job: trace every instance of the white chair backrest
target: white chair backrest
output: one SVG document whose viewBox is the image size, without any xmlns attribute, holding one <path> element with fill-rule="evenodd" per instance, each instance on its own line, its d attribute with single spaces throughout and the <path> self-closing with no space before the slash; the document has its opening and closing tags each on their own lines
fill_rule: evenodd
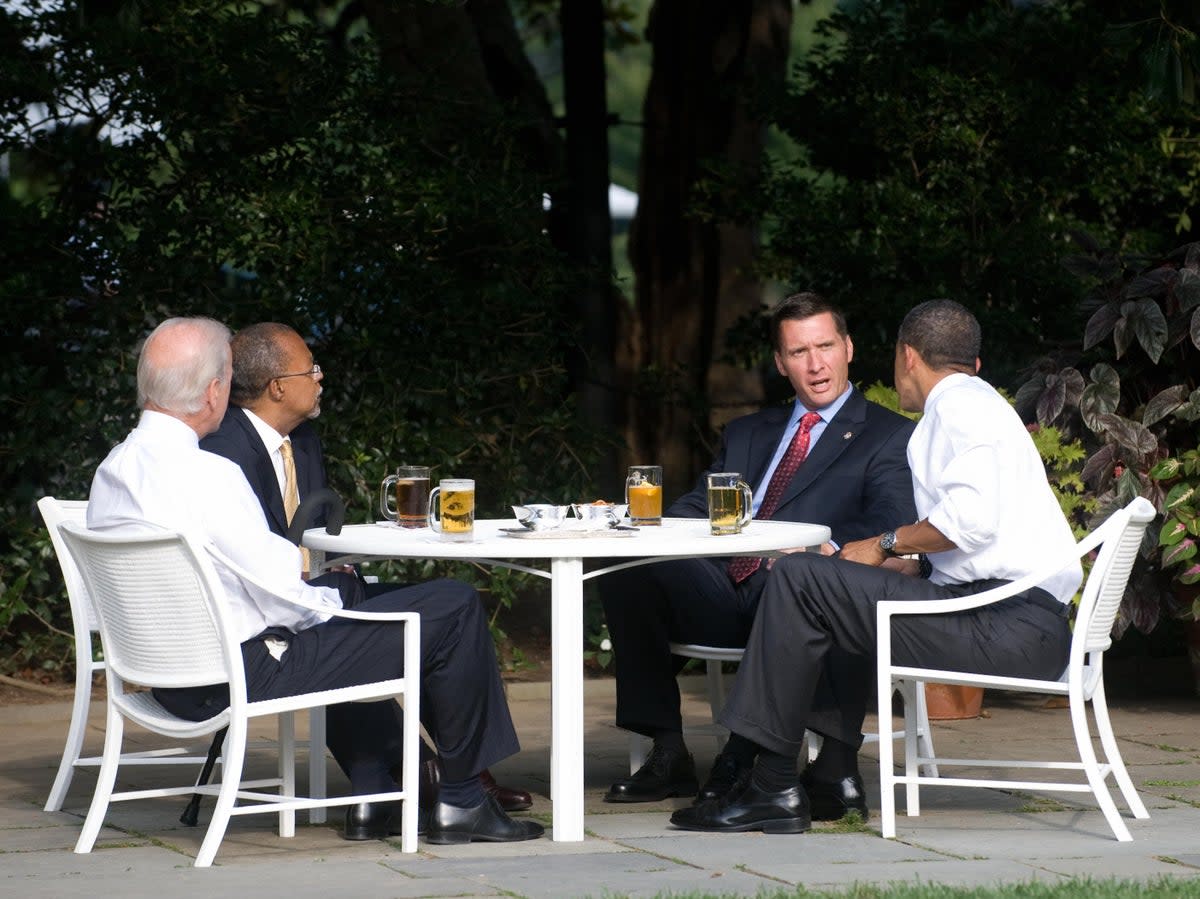
<svg viewBox="0 0 1200 899">
<path fill-rule="evenodd" d="M 52 497 L 43 497 L 38 502 L 38 507 L 48 531 L 61 569 L 71 608 L 72 617 L 77 627 L 84 624 L 91 633 L 99 630 L 96 616 L 79 570 L 59 534 L 59 526 L 66 521 L 82 524 L 86 522 L 87 501 L 58 500 Z"/>
<path fill-rule="evenodd" d="M 217 610 L 222 591 L 210 562 L 185 536 L 173 531 L 137 532 L 92 531 L 70 521 L 59 528 L 64 541 L 79 568 L 96 610 L 109 671 L 123 680 L 144 686 L 167 687 L 199 686 L 230 681 L 235 644 L 223 638 Z M 235 660 L 240 673 L 242 661 L 239 651 Z"/>
<path fill-rule="evenodd" d="M 1111 633 L 1133 565 L 1136 560 L 1145 529 L 1156 513 L 1152 504 L 1144 498 L 1138 497 L 1125 507 L 1115 513 L 1093 533 L 1103 541 L 1084 588 L 1075 625 L 1075 642 L 1082 642 L 1081 653 L 1102 652 L 1111 647 Z"/>
</svg>

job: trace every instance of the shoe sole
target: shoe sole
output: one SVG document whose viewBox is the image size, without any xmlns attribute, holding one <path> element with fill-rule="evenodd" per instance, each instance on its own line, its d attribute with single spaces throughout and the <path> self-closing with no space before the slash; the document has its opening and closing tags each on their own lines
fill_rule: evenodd
<svg viewBox="0 0 1200 899">
<path fill-rule="evenodd" d="M 808 832 L 811 828 L 811 822 L 800 819 L 789 818 L 787 819 L 775 819 L 721 827 L 672 822 L 675 827 L 685 830 L 702 832 L 733 833 L 761 831 L 765 834 L 796 834 Z"/>
<path fill-rule="evenodd" d="M 674 783 L 663 790 L 653 794 L 632 796 L 628 794 L 610 792 L 605 795 L 603 801 L 611 803 L 636 803 L 660 801 L 675 797 L 690 797 L 695 796 L 699 788 L 698 781 Z"/>
<path fill-rule="evenodd" d="M 351 829 L 343 831 L 343 839 L 350 841 L 360 841 L 383 840 L 388 838 L 390 834 L 388 827 L 373 830 L 365 829 Z"/>
<path fill-rule="evenodd" d="M 424 838 L 427 843 L 439 845 L 457 845 L 469 843 L 474 841 L 485 842 L 519 842 L 540 838 L 544 833 L 534 833 L 510 837 L 497 837 L 468 832 L 449 831 L 427 835 Z"/>
</svg>

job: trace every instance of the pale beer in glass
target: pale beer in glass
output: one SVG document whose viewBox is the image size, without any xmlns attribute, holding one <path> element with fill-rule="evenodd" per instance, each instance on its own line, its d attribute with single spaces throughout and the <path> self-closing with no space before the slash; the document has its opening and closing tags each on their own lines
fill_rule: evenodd
<svg viewBox="0 0 1200 899">
<path fill-rule="evenodd" d="M 431 527 L 440 534 L 443 540 L 455 542 L 467 542 L 473 539 L 475 511 L 475 482 L 470 479 L 442 479 L 430 493 L 428 520 Z"/>
<path fill-rule="evenodd" d="M 707 495 L 710 530 L 713 535 L 727 535 L 739 533 L 751 519 L 753 496 L 749 485 L 742 481 L 739 472 L 710 473 L 707 477 Z"/>
</svg>

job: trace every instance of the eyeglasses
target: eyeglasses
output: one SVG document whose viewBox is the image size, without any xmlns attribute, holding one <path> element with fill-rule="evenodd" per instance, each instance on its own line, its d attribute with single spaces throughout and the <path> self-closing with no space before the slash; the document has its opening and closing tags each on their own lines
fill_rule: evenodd
<svg viewBox="0 0 1200 899">
<path fill-rule="evenodd" d="M 295 373 L 288 373 L 275 376 L 272 380 L 295 377 L 305 376 L 309 376 L 314 378 L 322 373 L 322 370 L 319 364 L 314 363 L 311 369 L 307 371 Z"/>
</svg>

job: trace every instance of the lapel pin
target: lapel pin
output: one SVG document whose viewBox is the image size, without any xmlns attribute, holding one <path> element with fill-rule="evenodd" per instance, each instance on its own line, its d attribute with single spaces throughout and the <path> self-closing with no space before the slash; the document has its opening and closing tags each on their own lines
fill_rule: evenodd
<svg viewBox="0 0 1200 899">
<path fill-rule="evenodd" d="M 853 433 L 849 431 L 846 431 L 843 436 L 843 440 L 848 440 L 852 438 L 853 437 Z"/>
</svg>

